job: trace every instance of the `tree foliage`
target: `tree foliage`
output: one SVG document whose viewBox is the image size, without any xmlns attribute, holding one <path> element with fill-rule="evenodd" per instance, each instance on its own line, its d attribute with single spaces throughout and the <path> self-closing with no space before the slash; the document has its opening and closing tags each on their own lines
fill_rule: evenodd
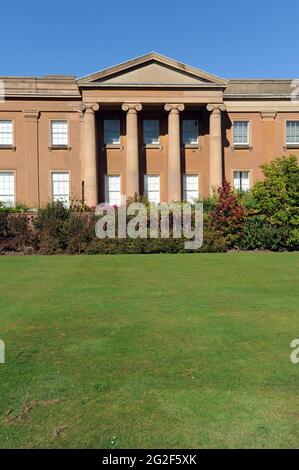
<svg viewBox="0 0 299 470">
<path fill-rule="evenodd" d="M 299 247 L 299 166 L 296 156 L 292 155 L 287 157 L 283 156 L 261 166 L 264 176 L 264 180 L 257 182 L 253 188 L 253 194 L 258 212 L 266 216 L 268 221 L 275 226 L 284 228 L 286 234 L 288 238 L 288 245 L 294 248 Z"/>
<path fill-rule="evenodd" d="M 224 181 L 221 187 L 218 188 L 218 200 L 215 208 L 212 214 L 213 222 L 219 233 L 226 237 L 230 246 L 233 246 L 238 239 L 242 236 L 244 217 L 244 210 L 238 199 L 237 195 L 232 190 L 230 183 L 226 181 Z"/>
</svg>

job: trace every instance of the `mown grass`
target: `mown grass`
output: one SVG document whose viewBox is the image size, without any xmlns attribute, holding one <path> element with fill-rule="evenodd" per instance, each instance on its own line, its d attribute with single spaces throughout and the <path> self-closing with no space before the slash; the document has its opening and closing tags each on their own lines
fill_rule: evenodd
<svg viewBox="0 0 299 470">
<path fill-rule="evenodd" d="M 219 254 L 26 257 L 0 257 L 0 338 L 6 343 L 6 363 L 0 365 L 0 447 L 5 448 L 19 447 L 32 448 L 63 448 L 70 447 L 114 448 L 299 447 L 299 366 L 290 362 L 290 341 L 299 336 L 299 253 L 233 253 Z"/>
</svg>

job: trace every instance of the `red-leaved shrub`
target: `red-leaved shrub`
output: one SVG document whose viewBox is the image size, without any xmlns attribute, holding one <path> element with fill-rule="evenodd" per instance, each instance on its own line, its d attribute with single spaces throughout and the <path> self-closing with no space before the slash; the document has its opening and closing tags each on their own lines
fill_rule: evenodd
<svg viewBox="0 0 299 470">
<path fill-rule="evenodd" d="M 227 239 L 229 246 L 233 247 L 238 240 L 242 237 L 244 220 L 244 210 L 242 206 L 239 202 L 235 193 L 232 191 L 230 183 L 225 180 L 218 189 L 218 200 L 212 215 L 213 224 L 218 232 Z"/>
</svg>

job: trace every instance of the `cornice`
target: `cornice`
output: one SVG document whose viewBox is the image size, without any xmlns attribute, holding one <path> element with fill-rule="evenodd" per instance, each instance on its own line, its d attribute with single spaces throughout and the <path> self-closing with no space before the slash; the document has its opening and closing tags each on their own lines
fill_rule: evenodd
<svg viewBox="0 0 299 470">
<path fill-rule="evenodd" d="M 197 89 L 201 89 L 205 88 L 212 89 L 225 89 L 227 86 L 220 83 L 179 83 L 181 84 L 175 83 L 127 83 L 123 84 L 119 83 L 103 83 L 99 82 L 85 83 L 77 82 L 79 89 L 98 88 L 113 89 L 140 88 L 153 89 L 157 88 L 172 89 L 190 89 L 188 88 Z"/>
<path fill-rule="evenodd" d="M 286 100 L 253 100 L 224 100 L 226 108 L 228 112 L 245 113 L 265 113 L 265 115 L 268 113 L 299 113 L 299 103 L 294 101 Z"/>
</svg>

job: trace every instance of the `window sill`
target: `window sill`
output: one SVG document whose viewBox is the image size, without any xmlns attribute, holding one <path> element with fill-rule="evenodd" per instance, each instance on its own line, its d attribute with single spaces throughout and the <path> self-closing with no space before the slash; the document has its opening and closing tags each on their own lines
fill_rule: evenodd
<svg viewBox="0 0 299 470">
<path fill-rule="evenodd" d="M 196 149 L 200 150 L 203 148 L 198 144 L 184 144 L 183 149 Z"/>
<path fill-rule="evenodd" d="M 121 144 L 105 144 L 104 147 L 104 149 L 121 149 L 122 151 L 123 147 Z"/>
<path fill-rule="evenodd" d="M 254 148 L 248 144 L 242 144 L 238 145 L 234 144 L 231 148 L 233 150 L 250 150 L 250 151 Z"/>
<path fill-rule="evenodd" d="M 14 151 L 16 150 L 16 146 L 12 145 L 0 145 L 0 149 L 6 150 L 10 150 Z"/>
<path fill-rule="evenodd" d="M 286 144 L 284 147 L 284 149 L 299 149 L 299 143 L 297 144 Z"/>
<path fill-rule="evenodd" d="M 71 146 L 65 145 L 52 145 L 48 147 L 50 151 L 57 150 L 66 150 L 70 151 L 71 150 Z"/>
<path fill-rule="evenodd" d="M 156 149 L 163 150 L 163 146 L 160 144 L 144 144 L 143 147 L 145 149 Z"/>
</svg>

